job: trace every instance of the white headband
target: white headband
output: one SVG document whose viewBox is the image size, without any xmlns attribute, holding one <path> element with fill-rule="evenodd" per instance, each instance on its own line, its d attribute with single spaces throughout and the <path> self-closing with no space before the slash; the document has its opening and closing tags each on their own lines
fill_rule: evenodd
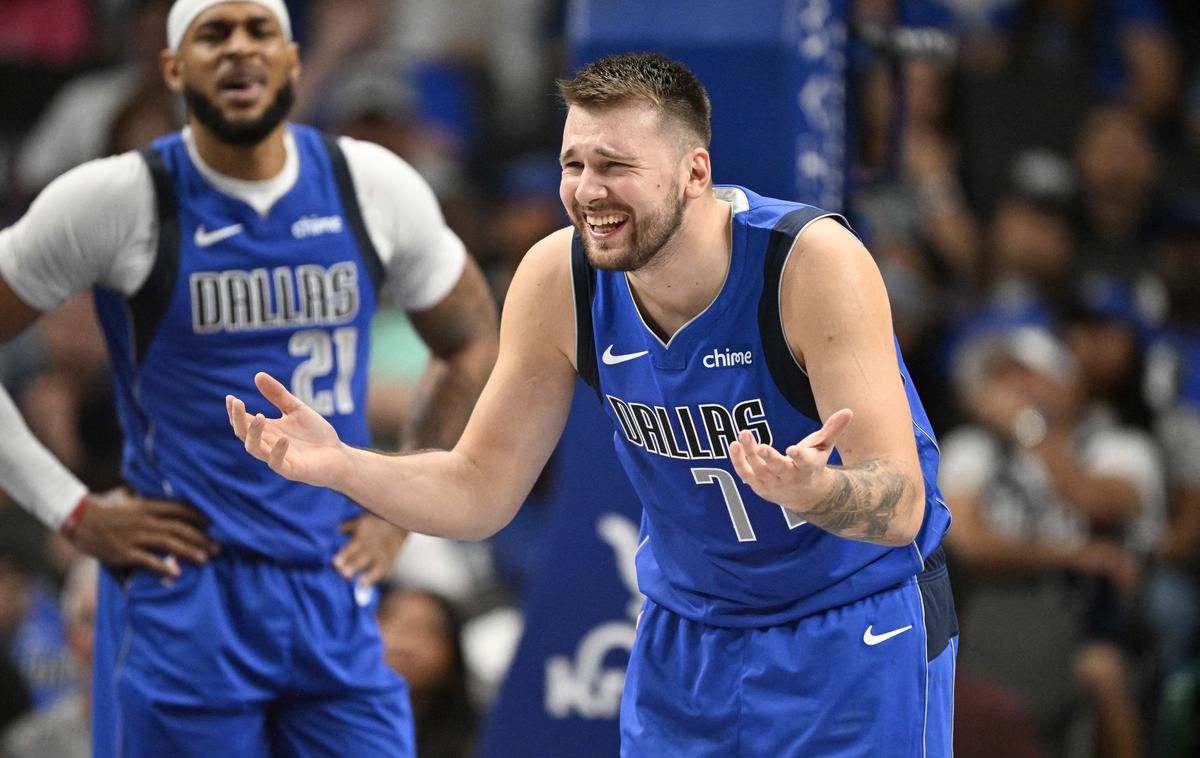
<svg viewBox="0 0 1200 758">
<path fill-rule="evenodd" d="M 273 13 L 281 26 L 285 39 L 290 42 L 292 38 L 289 14 L 283 0 L 176 0 L 169 13 L 167 23 L 167 32 L 168 48 L 172 53 L 177 52 L 184 35 L 191 23 L 203 12 L 214 6 L 230 2 L 251 2 L 265 8 Z"/>
</svg>

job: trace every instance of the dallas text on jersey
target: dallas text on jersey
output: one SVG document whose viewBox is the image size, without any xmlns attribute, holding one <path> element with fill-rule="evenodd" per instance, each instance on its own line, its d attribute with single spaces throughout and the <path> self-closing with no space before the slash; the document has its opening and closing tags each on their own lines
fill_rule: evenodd
<svg viewBox="0 0 1200 758">
<path fill-rule="evenodd" d="M 193 330 L 199 334 L 265 329 L 294 326 L 335 325 L 351 322 L 359 312 L 360 298 L 357 265 L 351 261 L 342 261 L 327 268 L 317 264 L 249 270 L 199 271 L 190 275 Z"/>
<path fill-rule="evenodd" d="M 762 444 L 772 444 L 772 434 L 765 414 L 762 400 L 757 398 L 740 402 L 731 408 L 715 403 L 702 403 L 695 406 L 677 406 L 672 409 L 676 423 L 672 423 L 672 413 L 662 406 L 651 406 L 606 395 L 627 441 L 652 453 L 668 457 L 687 460 L 727 458 L 729 445 L 736 440 L 740 431 L 750 430 Z"/>
</svg>

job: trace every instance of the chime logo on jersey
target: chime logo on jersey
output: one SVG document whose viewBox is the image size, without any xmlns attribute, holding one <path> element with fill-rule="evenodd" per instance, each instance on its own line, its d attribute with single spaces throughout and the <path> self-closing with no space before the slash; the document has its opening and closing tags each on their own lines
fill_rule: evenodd
<svg viewBox="0 0 1200 758">
<path fill-rule="evenodd" d="M 358 267 L 354 261 L 342 261 L 327 268 L 317 264 L 248 270 L 202 271 L 192 273 L 189 279 L 194 333 L 203 334 L 299 326 L 320 326 L 344 324 L 353 321 L 359 311 L 361 301 L 358 280 Z"/>
<path fill-rule="evenodd" d="M 291 230 L 294 238 L 299 239 L 330 234 L 340 233 L 344 227 L 342 218 L 336 215 L 332 216 L 319 216 L 312 215 L 302 217 L 292 225 Z"/>
<path fill-rule="evenodd" d="M 704 403 L 694 406 L 676 406 L 669 411 L 666 407 L 626 401 L 608 394 L 608 401 L 612 407 L 627 441 L 652 453 L 668 457 L 687 460 L 727 458 L 728 447 L 742 430 L 751 431 L 761 444 L 772 444 L 772 434 L 765 414 L 762 400 L 757 398 L 741 402 L 731 408 L 715 403 Z"/>
<path fill-rule="evenodd" d="M 753 353 L 749 350 L 726 349 L 715 349 L 710 353 L 703 356 L 702 365 L 706 368 L 721 368 L 752 365 L 753 359 Z"/>
</svg>

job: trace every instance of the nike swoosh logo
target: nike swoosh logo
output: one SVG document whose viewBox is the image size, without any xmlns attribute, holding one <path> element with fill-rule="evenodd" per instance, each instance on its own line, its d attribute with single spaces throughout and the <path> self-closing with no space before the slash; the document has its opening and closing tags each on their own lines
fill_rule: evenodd
<svg viewBox="0 0 1200 758">
<path fill-rule="evenodd" d="M 211 231 L 206 231 L 203 225 L 197 227 L 194 237 L 194 242 L 198 247 L 205 248 L 223 240 L 239 234 L 243 231 L 243 225 L 239 223 Z"/>
<path fill-rule="evenodd" d="M 357 604 L 361 607 L 365 607 L 369 606 L 375 596 L 375 589 L 374 585 L 366 584 L 357 581 L 354 588 L 354 597 Z"/>
<path fill-rule="evenodd" d="M 873 625 L 870 625 L 865 631 L 863 637 L 863 642 L 869 646 L 874 646 L 899 635 L 913 628 L 912 625 L 910 625 L 881 634 L 877 635 L 873 634 Z"/>
<path fill-rule="evenodd" d="M 613 345 L 610 344 L 603 353 L 602 358 L 603 363 L 607 365 L 616 365 L 631 360 L 635 359 L 648 354 L 648 350 L 644 350 L 639 352 L 627 354 L 615 355 L 612 353 Z"/>
</svg>

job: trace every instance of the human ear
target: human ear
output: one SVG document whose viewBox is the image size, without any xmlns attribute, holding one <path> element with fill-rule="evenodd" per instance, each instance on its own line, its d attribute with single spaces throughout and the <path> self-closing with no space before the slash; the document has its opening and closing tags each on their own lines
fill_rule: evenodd
<svg viewBox="0 0 1200 758">
<path fill-rule="evenodd" d="M 700 146 L 689 151 L 686 157 L 687 176 L 684 185 L 685 196 L 696 198 L 707 192 L 712 183 L 711 166 L 711 159 L 708 150 Z"/>
<path fill-rule="evenodd" d="M 172 53 L 168 50 L 164 49 L 160 55 L 160 68 L 164 81 L 171 90 L 178 93 L 183 91 L 184 87 L 183 79 L 181 71 L 181 62 L 178 55 Z"/>
</svg>

